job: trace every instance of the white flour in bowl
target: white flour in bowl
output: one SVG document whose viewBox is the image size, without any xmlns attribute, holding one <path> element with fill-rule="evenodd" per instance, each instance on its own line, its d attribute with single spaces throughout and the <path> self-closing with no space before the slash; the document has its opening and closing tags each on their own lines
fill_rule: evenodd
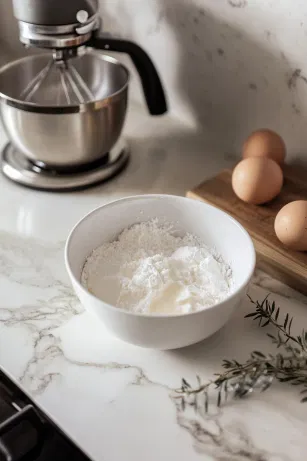
<svg viewBox="0 0 307 461">
<path fill-rule="evenodd" d="M 231 268 L 214 250 L 202 245 L 198 238 L 190 234 L 180 237 L 175 236 L 172 224 L 160 226 L 157 220 L 136 224 L 122 232 L 116 241 L 110 243 L 106 243 L 95 249 L 87 259 L 82 272 L 81 282 L 86 289 L 100 299 L 112 305 L 134 312 L 150 314 L 173 314 L 194 312 L 213 305 L 225 299 L 231 291 L 233 282 Z"/>
</svg>

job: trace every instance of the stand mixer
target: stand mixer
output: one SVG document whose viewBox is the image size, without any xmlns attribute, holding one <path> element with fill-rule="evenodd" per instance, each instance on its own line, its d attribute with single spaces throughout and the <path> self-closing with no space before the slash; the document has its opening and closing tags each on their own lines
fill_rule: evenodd
<svg viewBox="0 0 307 461">
<path fill-rule="evenodd" d="M 159 76 L 149 56 L 135 43 L 99 34 L 98 0 L 13 0 L 14 14 L 19 24 L 20 40 L 25 46 L 42 48 L 48 52 L 11 62 L 0 69 L 0 111 L 3 124 L 10 141 L 3 151 L 2 171 L 11 180 L 32 188 L 50 190 L 69 190 L 81 188 L 100 182 L 119 172 L 127 163 L 128 151 L 120 137 L 126 114 L 128 95 L 129 71 L 117 60 L 93 49 L 125 53 L 130 56 L 139 74 L 150 115 L 160 115 L 168 111 L 165 96 Z"/>
</svg>

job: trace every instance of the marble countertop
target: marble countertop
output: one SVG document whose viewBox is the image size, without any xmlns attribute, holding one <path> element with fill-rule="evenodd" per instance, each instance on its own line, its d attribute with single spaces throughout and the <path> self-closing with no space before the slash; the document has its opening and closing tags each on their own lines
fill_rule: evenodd
<svg viewBox="0 0 307 461">
<path fill-rule="evenodd" d="M 228 325 L 213 337 L 199 344 L 180 350 L 163 352 L 143 349 L 126 344 L 110 336 L 103 326 L 82 309 L 72 290 L 64 267 L 63 252 L 64 243 L 69 231 L 78 219 L 95 207 L 119 197 L 141 193 L 171 193 L 180 195 L 233 160 L 230 156 L 215 149 L 208 134 L 198 132 L 169 117 L 150 119 L 140 110 L 132 109 L 125 129 L 132 151 L 131 163 L 122 174 L 108 183 L 83 192 L 55 194 L 27 190 L 0 177 L 0 211 L 1 219 L 0 242 L 0 365 L 71 438 L 95 461 L 171 461 L 202 460 L 232 461 L 301 461 L 307 451 L 306 424 L 307 406 L 300 403 L 297 388 L 278 384 L 264 394 L 256 394 L 245 400 L 232 402 L 202 419 L 188 410 L 177 409 L 170 390 L 179 387 L 182 376 L 194 383 L 196 373 L 206 380 L 220 369 L 223 358 L 246 359 L 252 349 L 270 350 L 271 346 L 264 331 L 243 316 L 251 308 L 247 297 Z M 250 288 L 250 295 L 261 300 L 269 291 L 282 309 L 295 316 L 294 323 L 299 328 L 307 319 L 307 299 L 262 273 L 256 273 Z M 5 135 L 1 132 L 1 147 L 5 142 Z"/>
</svg>

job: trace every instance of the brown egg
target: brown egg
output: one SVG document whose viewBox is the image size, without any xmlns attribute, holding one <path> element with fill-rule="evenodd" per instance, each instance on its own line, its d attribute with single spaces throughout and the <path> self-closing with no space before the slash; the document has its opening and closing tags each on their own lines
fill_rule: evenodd
<svg viewBox="0 0 307 461">
<path fill-rule="evenodd" d="M 256 204 L 263 204 L 273 199 L 280 193 L 283 182 L 283 174 L 279 165 L 271 159 L 263 157 L 255 157 L 242 160 L 235 168 L 232 175 L 232 186 L 234 191 L 239 198 L 247 203 Z"/>
<path fill-rule="evenodd" d="M 280 164 L 283 164 L 285 159 L 286 153 L 286 147 L 284 142 L 282 138 L 275 132 L 271 130 L 267 129 L 262 129 L 252 133 L 247 139 L 244 144 L 242 154 L 243 158 L 258 157 L 265 157 L 270 158 Z"/>
<path fill-rule="evenodd" d="M 274 226 L 277 237 L 282 243 L 291 249 L 301 251 L 307 251 L 307 201 L 299 200 L 287 204 L 280 210 L 276 217 Z"/>
</svg>

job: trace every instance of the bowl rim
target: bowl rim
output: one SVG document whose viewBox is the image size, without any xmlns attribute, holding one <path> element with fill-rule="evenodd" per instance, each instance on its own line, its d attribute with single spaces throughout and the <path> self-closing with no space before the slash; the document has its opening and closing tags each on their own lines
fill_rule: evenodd
<svg viewBox="0 0 307 461">
<path fill-rule="evenodd" d="M 98 59 L 108 62 L 123 69 L 126 74 L 126 83 L 119 89 L 106 97 L 102 99 L 97 99 L 87 102 L 62 106 L 52 105 L 40 105 L 36 103 L 24 101 L 7 95 L 0 90 L 0 98 L 1 102 L 14 108 L 28 112 L 46 114 L 70 114 L 98 110 L 109 105 L 112 101 L 116 101 L 120 99 L 123 92 L 127 90 L 130 80 L 130 73 L 127 67 L 113 57 L 98 51 L 91 49 L 87 49 L 84 54 L 76 57 L 82 58 L 85 54 L 93 56 Z M 22 63 L 28 61 L 33 61 L 48 57 L 50 61 L 52 57 L 50 53 L 45 52 L 24 57 L 11 61 L 0 68 L 0 76 L 9 69 Z"/>
<path fill-rule="evenodd" d="M 132 316 L 148 318 L 175 318 L 196 315 L 206 311 L 214 309 L 235 298 L 249 283 L 254 272 L 256 264 L 256 251 L 251 237 L 244 227 L 233 217 L 219 208 L 204 202 L 187 197 L 168 194 L 138 194 L 114 200 L 106 204 L 98 206 L 84 216 L 74 225 L 69 234 L 65 243 L 64 256 L 66 269 L 71 279 L 79 288 L 83 293 L 93 299 L 100 302 L 110 310 L 123 313 Z M 166 198 L 186 201 L 191 202 L 199 202 L 206 208 L 213 209 L 222 214 L 227 220 L 232 221 L 243 234 L 246 237 L 249 249 L 251 252 L 251 264 L 250 269 L 246 274 L 242 282 L 223 300 L 211 306 L 193 312 L 169 314 L 157 313 L 152 314 L 139 312 L 134 312 L 114 306 L 104 301 L 88 291 L 74 275 L 71 269 L 68 254 L 71 241 L 79 226 L 92 215 L 98 212 L 102 209 L 115 206 L 123 202 L 127 202 L 133 200 L 138 200 L 146 198 L 157 199 L 162 199 Z"/>
</svg>

